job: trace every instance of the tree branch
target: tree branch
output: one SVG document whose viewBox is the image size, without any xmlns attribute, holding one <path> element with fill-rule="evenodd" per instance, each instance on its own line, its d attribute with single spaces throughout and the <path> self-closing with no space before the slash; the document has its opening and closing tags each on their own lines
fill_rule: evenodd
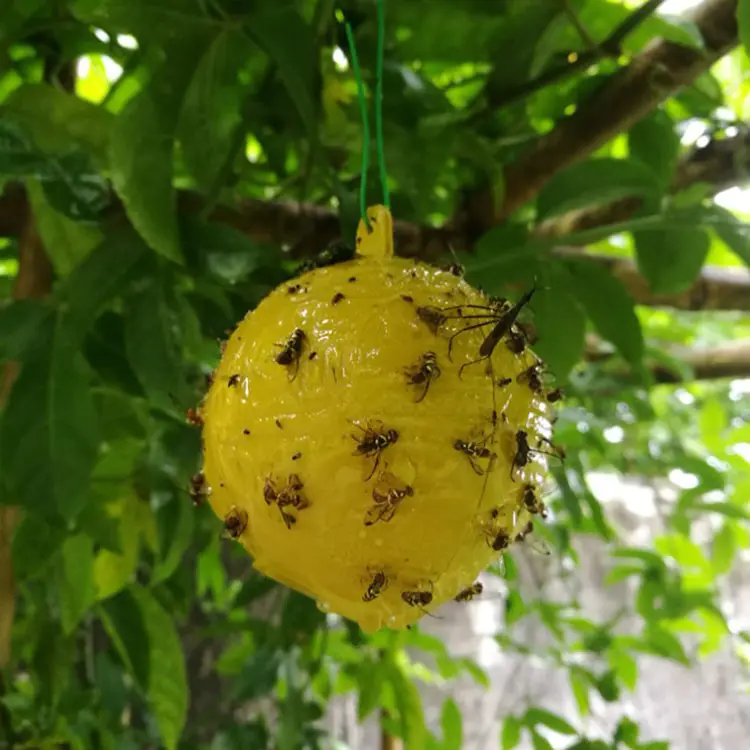
<svg viewBox="0 0 750 750">
<path fill-rule="evenodd" d="M 549 133 L 539 138 L 531 148 L 505 171 L 505 201 L 498 211 L 497 220 L 503 220 L 537 195 L 550 178 L 567 167 L 587 157 L 620 132 L 629 128 L 662 102 L 710 68 L 712 64 L 739 43 L 736 16 L 737 0 L 705 0 L 691 19 L 702 36 L 705 48 L 701 51 L 661 39 L 652 42 L 570 117 L 562 121 Z"/>
<path fill-rule="evenodd" d="M 656 383 L 663 384 L 673 384 L 685 381 L 686 377 L 680 370 L 689 369 L 693 376 L 688 380 L 712 380 L 726 378 L 750 378 L 750 339 L 743 339 L 718 346 L 705 348 L 671 347 L 665 353 L 679 361 L 679 366 L 672 368 L 662 362 L 647 361 L 647 365 Z M 603 351 L 599 340 L 595 337 L 590 337 L 587 341 L 585 359 L 592 363 L 605 362 L 613 356 L 612 351 Z M 626 369 L 614 373 L 627 379 L 630 373 Z"/>
<path fill-rule="evenodd" d="M 570 78 L 575 73 L 585 69 L 605 58 L 618 56 L 623 40 L 653 13 L 665 0 L 649 0 L 634 11 L 600 44 L 593 42 L 568 3 L 565 3 L 565 9 L 582 38 L 591 45 L 590 49 L 577 55 L 568 63 L 544 71 L 534 78 L 513 88 L 502 90 L 488 97 L 489 111 L 493 111 L 518 101 L 557 82 Z"/>
<path fill-rule="evenodd" d="M 340 239 L 340 228 L 337 213 L 322 206 L 291 201 L 268 202 L 252 199 L 243 199 L 234 208 L 219 206 L 208 216 L 211 220 L 234 228 L 257 242 L 281 245 L 291 258 L 300 260 L 312 257 L 331 242 Z M 628 259 L 583 252 L 579 247 L 561 246 L 551 252 L 558 257 L 584 257 L 605 267 L 624 284 L 637 304 L 688 310 L 750 310 L 750 271 L 705 267 L 690 288 L 678 294 L 656 295 L 650 291 L 647 281 L 640 275 L 634 262 Z M 464 229 L 447 226 L 439 228 L 397 220 L 393 224 L 397 252 L 400 257 L 416 258 L 430 262 L 449 256 L 452 252 L 469 252 L 475 241 Z M 199 196 L 183 192 L 180 196 L 179 207 L 182 212 L 200 212 L 204 204 Z M 17 195 L 10 200 L 16 207 L 24 205 Z M 116 213 L 122 218 L 122 208 Z"/>
</svg>

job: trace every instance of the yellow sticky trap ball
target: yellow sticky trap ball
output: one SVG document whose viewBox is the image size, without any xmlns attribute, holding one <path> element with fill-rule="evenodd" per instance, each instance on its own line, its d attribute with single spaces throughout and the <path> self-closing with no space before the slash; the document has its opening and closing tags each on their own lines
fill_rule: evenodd
<svg viewBox="0 0 750 750">
<path fill-rule="evenodd" d="M 520 534 L 528 533 L 529 518 L 544 509 L 536 489 L 543 475 L 548 403 L 539 382 L 538 361 L 517 331 L 498 343 L 490 357 L 471 364 L 492 327 L 487 321 L 489 299 L 453 273 L 393 256 L 391 215 L 384 207 L 368 210 L 372 228 L 358 227 L 356 260 L 314 270 L 274 290 L 238 326 L 228 341 L 203 408 L 205 456 L 204 472 L 209 502 L 230 535 L 246 547 L 259 571 L 317 600 L 320 607 L 358 622 L 366 631 L 407 626 L 458 594 Z"/>
</svg>

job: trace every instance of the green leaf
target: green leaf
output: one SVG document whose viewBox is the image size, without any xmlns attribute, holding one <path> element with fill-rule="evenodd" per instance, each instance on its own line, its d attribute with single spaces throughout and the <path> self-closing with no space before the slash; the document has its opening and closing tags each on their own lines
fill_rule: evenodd
<svg viewBox="0 0 750 750">
<path fill-rule="evenodd" d="M 359 722 L 363 721 L 382 705 L 382 690 L 386 676 L 386 670 L 381 661 L 368 657 L 358 664 L 355 672 L 357 684 L 357 717 Z"/>
<path fill-rule="evenodd" d="M 185 666 L 180 640 L 172 619 L 148 590 L 137 586 L 133 586 L 101 605 L 103 623 L 121 658 L 145 695 L 167 750 L 175 750 L 186 719 L 188 699 Z"/>
<path fill-rule="evenodd" d="M 168 411 L 174 411 L 173 398 L 180 404 L 187 404 L 191 399 L 185 380 L 185 371 L 181 359 L 180 320 L 172 306 L 166 281 L 155 271 L 151 277 L 139 282 L 135 291 L 126 298 L 125 329 L 125 342 L 128 359 L 140 383 L 154 404 Z"/>
<path fill-rule="evenodd" d="M 534 318 L 539 337 L 534 349 L 547 364 L 558 380 L 564 383 L 570 371 L 581 359 L 584 351 L 586 319 L 577 299 L 568 291 L 567 277 L 568 273 L 557 275 L 550 288 L 540 289 L 536 294 L 533 302 Z"/>
<path fill-rule="evenodd" d="M 620 648 L 612 648 L 608 653 L 610 665 L 615 672 L 622 683 L 630 690 L 634 690 L 638 679 L 638 666 L 637 662 L 630 652 Z"/>
<path fill-rule="evenodd" d="M 317 139 L 318 87 L 315 74 L 319 69 L 314 36 L 311 28 L 293 8 L 285 4 L 265 4 L 253 11 L 246 25 L 247 33 L 275 64 L 306 129 L 310 138 Z"/>
<path fill-rule="evenodd" d="M 74 147 L 68 147 L 65 151 L 50 153 L 40 150 L 32 141 L 29 135 L 13 120 L 0 121 L 0 178 L 32 178 L 38 181 L 45 196 L 50 205 L 65 215 L 76 220 L 97 220 L 109 203 L 109 191 L 104 179 L 94 167 L 89 155 Z"/>
<path fill-rule="evenodd" d="M 660 626 L 652 625 L 646 631 L 645 638 L 648 645 L 653 652 L 665 658 L 673 660 L 685 666 L 690 666 L 691 663 L 685 652 L 682 644 L 677 636 Z"/>
<path fill-rule="evenodd" d="M 52 516 L 74 517 L 89 499 L 89 477 L 95 462 L 98 448 L 97 425 L 87 369 L 81 355 L 75 350 L 58 319 L 50 345 L 27 361 L 14 385 L 0 424 L 0 462 L 5 469 L 10 491 L 21 505 Z"/>
<path fill-rule="evenodd" d="M 413 681 L 406 676 L 401 668 L 396 663 L 388 663 L 387 668 L 387 679 L 393 690 L 398 717 L 401 729 L 401 735 L 408 747 L 422 747 L 426 738 L 426 731 L 421 699 Z"/>
<path fill-rule="evenodd" d="M 64 633 L 69 636 L 76 630 L 85 613 L 96 601 L 93 572 L 94 568 L 94 559 L 93 540 L 85 534 L 77 534 L 66 539 L 60 552 L 60 562 L 55 568 L 57 576 L 57 588 L 59 600 L 61 622 Z"/>
<path fill-rule="evenodd" d="M 186 257 L 190 261 L 194 259 L 196 268 L 205 268 L 220 281 L 232 285 L 244 280 L 261 265 L 278 263 L 277 249 L 258 244 L 245 234 L 229 226 L 191 216 L 182 217 L 181 226 L 183 230 Z"/>
<path fill-rule="evenodd" d="M 502 750 L 511 750 L 520 744 L 523 725 L 517 717 L 513 716 L 505 716 L 501 732 L 501 746 Z"/>
<path fill-rule="evenodd" d="M 746 222 L 742 222 L 738 217 L 729 211 L 717 205 L 713 205 L 707 212 L 715 220 L 710 223 L 714 230 L 723 243 L 747 265 L 750 266 L 750 228 Z"/>
<path fill-rule="evenodd" d="M 52 312 L 52 308 L 38 300 L 26 299 L 22 300 L 10 300 L 0 306 L 0 361 L 15 360 L 23 359 L 32 348 L 39 343 L 39 333 Z"/>
<path fill-rule="evenodd" d="M 646 278 L 652 291 L 657 294 L 676 294 L 689 288 L 697 278 L 704 264 L 710 248 L 710 239 L 707 232 L 700 228 L 641 230 L 632 232 L 635 243 L 638 267 Z"/>
<path fill-rule="evenodd" d="M 3 109 L 24 127 L 38 147 L 47 153 L 64 151 L 74 144 L 92 153 L 99 167 L 105 165 L 110 128 L 114 119 L 111 113 L 104 108 L 70 95 L 60 89 L 45 83 L 27 83 L 12 92 L 3 103 Z"/>
<path fill-rule="evenodd" d="M 98 609 L 106 630 L 127 670 L 134 678 L 139 688 L 145 692 L 149 683 L 150 658 L 148 633 L 143 614 L 130 588 L 103 603 Z"/>
<path fill-rule="evenodd" d="M 32 578 L 43 572 L 45 568 L 57 560 L 56 554 L 62 545 L 68 534 L 67 529 L 62 526 L 53 526 L 40 516 L 28 512 L 21 519 L 15 530 L 12 549 L 14 573 L 17 579 L 21 581 Z"/>
<path fill-rule="evenodd" d="M 750 0 L 739 0 L 737 12 L 737 16 L 740 41 L 745 48 L 746 54 L 750 56 Z"/>
<path fill-rule="evenodd" d="M 660 109 L 655 111 L 632 127 L 628 134 L 628 144 L 630 156 L 640 162 L 648 169 L 653 172 L 662 190 L 666 190 L 670 183 L 679 157 L 680 149 L 680 138 L 676 131 L 675 124 L 664 110 Z"/>
<path fill-rule="evenodd" d="M 635 313 L 633 301 L 623 284 L 603 267 L 585 260 L 570 261 L 568 265 L 571 275 L 573 289 L 578 299 L 600 334 L 615 345 L 625 359 L 634 367 L 639 367 L 643 356 L 644 344 L 640 323 Z"/>
<path fill-rule="evenodd" d="M 638 161 L 621 159 L 598 158 L 576 164 L 559 173 L 548 182 L 539 194 L 537 201 L 537 215 L 540 220 L 588 205 L 607 203 L 626 196 L 652 196 L 658 194 L 658 185 L 652 172 Z"/>
<path fill-rule="evenodd" d="M 108 549 L 102 549 L 98 552 L 94 561 L 94 578 L 97 600 L 101 601 L 115 595 L 132 582 L 139 561 L 140 539 L 139 521 L 134 505 L 141 502 L 138 498 L 131 496 L 110 505 L 117 514 L 117 528 L 120 551 L 112 551 Z"/>
<path fill-rule="evenodd" d="M 154 568 L 151 581 L 152 585 L 168 579 L 177 569 L 193 539 L 195 512 L 191 504 L 182 496 L 178 496 L 157 511 L 157 524 L 160 534 L 160 544 L 161 558 Z"/>
<path fill-rule="evenodd" d="M 215 189 L 226 160 L 235 148 L 235 143 L 244 144 L 236 139 L 243 123 L 242 104 L 242 92 L 238 85 L 238 76 L 250 46 L 246 37 L 233 28 L 229 28 L 216 37 L 200 61 L 186 93 L 181 112 L 178 133 L 186 166 L 203 192 L 209 193 Z"/>
<path fill-rule="evenodd" d="M 86 257 L 67 278 L 58 295 L 59 306 L 66 310 L 67 330 L 82 339 L 105 305 L 112 302 L 134 276 L 142 275 L 145 270 L 145 261 L 149 255 L 148 248 L 136 233 L 129 229 L 108 235 L 101 244 Z"/>
<path fill-rule="evenodd" d="M 58 275 L 66 276 L 100 243 L 103 237 L 102 233 L 96 226 L 71 219 L 66 215 L 58 211 L 51 205 L 45 192 L 38 182 L 27 179 L 26 186 L 36 225 L 48 255 Z"/>
<path fill-rule="evenodd" d="M 182 256 L 180 242 L 175 192 L 172 184 L 174 139 L 181 104 L 205 42 L 201 36 L 184 40 L 184 47 L 193 46 L 189 56 L 182 47 L 174 54 L 167 53 L 167 60 L 154 74 L 148 85 L 127 104 L 114 123 L 109 151 L 113 186 L 122 200 L 128 217 L 135 228 L 153 249 L 172 261 L 181 262 Z"/>
<path fill-rule="evenodd" d="M 450 698 L 444 701 L 441 716 L 441 726 L 443 738 L 442 750 L 461 750 L 463 739 L 463 725 L 461 712 L 454 700 Z"/>
<path fill-rule="evenodd" d="M 725 516 L 725 517 L 739 520 L 750 521 L 750 509 L 742 507 L 734 503 L 717 501 L 710 501 L 694 500 L 689 505 L 690 509 L 696 510 L 706 513 L 713 512 Z"/>
<path fill-rule="evenodd" d="M 175 750 L 186 719 L 188 702 L 186 671 L 180 639 L 171 616 L 162 607 L 149 591 L 135 586 L 132 593 L 140 609 L 147 631 L 149 650 L 149 676 L 147 694 L 150 709 L 154 716 L 167 750 Z"/>
<path fill-rule="evenodd" d="M 235 684 L 232 696 L 235 701 L 252 701 L 264 696 L 271 692 L 277 681 L 282 659 L 280 652 L 270 646 L 263 645 L 252 654 L 246 664 L 244 669 Z"/>
<path fill-rule="evenodd" d="M 583 672 L 584 671 L 574 667 L 569 670 L 569 680 L 570 686 L 578 707 L 581 716 L 586 716 L 590 714 L 589 689 L 590 683 Z"/>
<path fill-rule="evenodd" d="M 533 729 L 531 733 L 532 741 L 532 745 L 534 750 L 554 750 L 552 744 L 544 737 L 534 730 Z"/>
<path fill-rule="evenodd" d="M 524 722 L 529 726 L 534 727 L 539 724 L 543 724 L 554 731 L 561 734 L 568 735 L 576 735 L 578 731 L 561 717 L 555 714 L 537 707 L 528 710 L 525 715 Z"/>
<path fill-rule="evenodd" d="M 738 547 L 733 527 L 728 523 L 724 523 L 719 530 L 714 536 L 712 544 L 711 558 L 715 575 L 722 575 L 728 573 L 731 569 L 735 559 Z"/>
</svg>

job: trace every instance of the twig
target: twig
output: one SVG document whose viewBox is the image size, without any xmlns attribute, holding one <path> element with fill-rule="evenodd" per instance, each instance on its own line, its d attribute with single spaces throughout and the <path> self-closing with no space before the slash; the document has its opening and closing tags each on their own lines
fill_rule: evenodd
<svg viewBox="0 0 750 750">
<path fill-rule="evenodd" d="M 594 39 L 591 36 L 585 26 L 581 21 L 569 0 L 563 0 L 564 11 L 577 31 L 583 42 L 591 49 L 596 49 L 598 45 Z"/>
<path fill-rule="evenodd" d="M 642 23 L 662 4 L 665 0 L 649 0 L 631 14 L 602 42 L 598 44 L 592 40 L 566 1 L 565 8 L 582 37 L 589 44 L 590 49 L 578 55 L 567 64 L 544 71 L 534 78 L 515 87 L 501 92 L 497 98 L 489 101 L 490 109 L 494 110 L 518 101 L 556 82 L 569 78 L 576 72 L 587 68 L 599 61 L 608 57 L 618 57 L 621 53 L 621 46 L 624 39 Z M 476 115 L 477 117 L 484 116 L 487 112 Z"/>
</svg>

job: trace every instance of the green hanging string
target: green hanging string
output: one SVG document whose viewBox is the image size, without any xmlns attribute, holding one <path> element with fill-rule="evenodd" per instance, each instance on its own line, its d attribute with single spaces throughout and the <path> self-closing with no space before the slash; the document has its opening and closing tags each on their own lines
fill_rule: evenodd
<svg viewBox="0 0 750 750">
<path fill-rule="evenodd" d="M 377 154 L 383 198 L 383 205 L 390 210 L 390 198 L 387 180 L 387 172 L 385 162 L 382 107 L 383 103 L 383 74 L 385 25 L 384 0 L 377 0 L 377 43 L 375 121 Z"/>
<path fill-rule="evenodd" d="M 360 216 L 369 230 L 370 222 L 366 212 L 367 206 L 367 176 L 369 163 L 370 133 L 369 122 L 364 85 L 360 69 L 352 30 L 350 25 L 347 21 L 345 25 L 346 33 L 354 75 L 356 81 L 362 121 L 363 133 L 363 139 L 360 192 Z"/>
</svg>

